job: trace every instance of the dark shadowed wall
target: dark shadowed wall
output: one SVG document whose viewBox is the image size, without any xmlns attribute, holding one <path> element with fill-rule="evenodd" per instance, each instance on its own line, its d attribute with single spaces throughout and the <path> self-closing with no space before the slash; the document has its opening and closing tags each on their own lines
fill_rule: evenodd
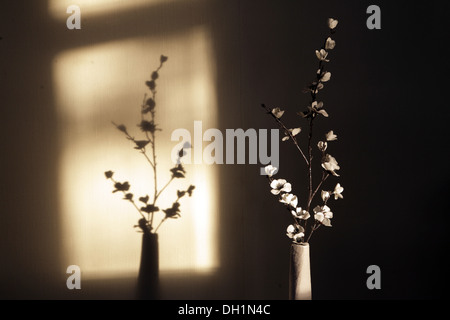
<svg viewBox="0 0 450 320">
<path fill-rule="evenodd" d="M 153 16 L 145 7 L 128 11 L 119 20 L 84 21 L 81 31 L 68 31 L 64 22 L 54 20 L 49 14 L 46 1 L 2 1 L 0 10 L 1 144 L 0 169 L 0 298 L 133 298 L 134 279 L 117 279 L 90 281 L 78 292 L 69 292 L 65 286 L 65 267 L 61 262 L 61 236 L 57 173 L 60 128 L 57 122 L 51 63 L 57 53 L 70 46 L 82 46 L 127 35 L 168 34 L 199 24 L 210 27 L 217 71 L 216 84 L 220 128 L 276 128 L 275 122 L 260 109 L 260 103 L 284 108 L 291 116 L 305 107 L 310 99 L 300 91 L 314 76 L 317 60 L 313 51 L 320 46 L 327 31 L 326 19 L 331 16 L 339 19 L 336 42 L 328 68 L 333 77 L 321 95 L 331 117 L 317 126 L 317 130 L 334 129 L 340 139 L 332 149 L 342 168 L 340 182 L 344 187 L 344 199 L 334 205 L 333 228 L 320 228 L 311 240 L 312 285 L 314 299 L 413 299 L 445 297 L 448 244 L 447 225 L 449 221 L 446 201 L 449 189 L 447 126 L 450 114 L 446 94 L 447 62 L 445 8 L 437 2 L 347 1 L 239 0 L 217 1 L 160 1 Z M 287 299 L 289 241 L 284 235 L 291 218 L 270 194 L 266 179 L 259 175 L 259 165 L 220 165 L 219 269 L 213 274 L 204 277 L 180 273 L 162 278 L 163 299 Z M 283 142 L 280 148 L 280 174 L 289 179 L 298 191 L 306 188 L 304 165 L 292 145 Z M 366 269 L 370 264 L 381 267 L 382 290 L 368 290 Z M 381 8 L 381 30 L 368 30 L 366 8 L 375 3 Z M 293 126 L 304 125 L 299 118 L 291 117 L 285 120 Z"/>
</svg>

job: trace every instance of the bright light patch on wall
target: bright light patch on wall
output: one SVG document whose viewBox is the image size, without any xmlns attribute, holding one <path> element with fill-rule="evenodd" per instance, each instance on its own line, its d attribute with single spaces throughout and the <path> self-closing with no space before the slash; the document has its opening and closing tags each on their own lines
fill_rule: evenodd
<svg viewBox="0 0 450 320">
<path fill-rule="evenodd" d="M 129 10 L 138 9 L 146 6 L 153 5 L 164 2 L 165 3 L 177 0 L 49 0 L 49 11 L 54 18 L 65 19 L 70 15 L 67 12 L 67 8 L 72 5 L 75 5 L 79 7 L 83 16 L 93 16 L 113 13 L 114 12 L 122 12 L 125 10 Z"/>
<path fill-rule="evenodd" d="M 157 133 L 158 180 L 160 188 L 170 179 L 171 151 L 179 143 L 170 141 L 174 129 L 183 128 L 193 132 L 193 120 L 202 120 L 204 129 L 217 127 L 217 117 L 214 82 L 214 65 L 207 33 L 200 27 L 172 37 L 156 38 L 136 38 L 66 51 L 56 57 L 53 66 L 62 150 L 59 172 L 64 255 L 66 263 L 80 266 L 84 276 L 90 278 L 109 277 L 134 273 L 138 270 L 141 246 L 141 234 L 134 228 L 140 216 L 128 201 L 122 200 L 123 196 L 112 192 L 113 188 L 111 181 L 105 179 L 104 171 L 112 170 L 117 181 L 130 181 L 131 191 L 137 198 L 153 192 L 153 178 L 152 169 L 145 159 L 122 134 L 111 123 L 125 124 L 132 135 L 138 138 L 141 133 L 137 125 L 140 121 L 140 107 L 145 93 L 150 93 L 145 84 L 152 71 L 158 67 L 160 54 L 169 56 L 157 82 L 156 111 L 157 122 L 163 131 Z M 160 258 L 161 271 L 209 270 L 218 266 L 216 235 L 217 200 L 216 171 L 213 165 L 186 165 L 187 174 L 186 179 L 179 179 L 170 185 L 158 200 L 161 209 L 170 207 L 175 199 L 177 189 L 186 189 L 191 183 L 196 186 L 193 196 L 181 199 L 181 219 L 169 219 L 159 228 Z"/>
</svg>

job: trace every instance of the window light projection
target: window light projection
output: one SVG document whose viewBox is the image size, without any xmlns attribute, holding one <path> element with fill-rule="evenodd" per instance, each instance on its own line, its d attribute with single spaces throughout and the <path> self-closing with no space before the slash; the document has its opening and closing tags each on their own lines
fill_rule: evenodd
<svg viewBox="0 0 450 320">
<path fill-rule="evenodd" d="M 68 7 L 75 5 L 79 7 L 83 15 L 89 16 L 93 16 L 109 14 L 115 12 L 122 12 L 125 10 L 131 10 L 146 7 L 160 3 L 165 3 L 177 1 L 178 0 L 105 0 L 49 0 L 49 11 L 54 18 L 61 19 L 65 19 L 69 16 L 66 11 Z"/>
<path fill-rule="evenodd" d="M 157 122 L 164 131 L 158 131 L 157 156 L 160 187 L 170 178 L 169 169 L 173 167 L 171 151 L 180 141 L 171 141 L 171 133 L 178 128 L 193 130 L 193 122 L 200 119 L 205 127 L 217 127 L 217 117 L 214 82 L 214 67 L 207 32 L 199 27 L 175 36 L 156 38 L 135 38 L 65 51 L 55 58 L 53 68 L 59 119 L 62 151 L 59 172 L 64 255 L 66 263 L 79 265 L 87 278 L 111 277 L 136 273 L 139 265 L 142 235 L 134 227 L 140 217 L 137 211 L 126 201 L 112 191 L 111 183 L 105 179 L 104 172 L 110 169 L 114 171 L 114 177 L 121 181 L 129 181 L 135 196 L 151 194 L 153 178 L 152 169 L 144 158 L 110 122 L 126 124 L 130 134 L 137 136 L 141 133 L 137 125 L 140 121 L 140 108 L 144 94 L 149 92 L 144 83 L 158 66 L 160 54 L 168 55 L 169 59 L 161 71 L 158 81 L 157 105 L 158 109 Z M 193 197 L 181 201 L 181 219 L 165 221 L 158 230 L 160 250 L 160 271 L 188 270 L 207 271 L 218 266 L 216 237 L 217 199 L 217 183 L 215 166 L 186 164 L 187 176 L 182 185 L 172 183 L 158 201 L 165 208 L 170 206 L 177 189 L 185 188 L 184 182 L 195 185 Z"/>
</svg>

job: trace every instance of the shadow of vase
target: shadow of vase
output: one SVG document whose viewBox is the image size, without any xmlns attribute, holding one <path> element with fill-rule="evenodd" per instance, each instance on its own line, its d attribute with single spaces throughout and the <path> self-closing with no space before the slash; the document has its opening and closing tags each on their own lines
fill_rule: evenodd
<svg viewBox="0 0 450 320">
<path fill-rule="evenodd" d="M 140 263 L 137 286 L 137 298 L 140 300 L 159 300 L 159 256 L 158 235 L 150 232 L 144 232 L 142 239 L 141 259 Z"/>
</svg>

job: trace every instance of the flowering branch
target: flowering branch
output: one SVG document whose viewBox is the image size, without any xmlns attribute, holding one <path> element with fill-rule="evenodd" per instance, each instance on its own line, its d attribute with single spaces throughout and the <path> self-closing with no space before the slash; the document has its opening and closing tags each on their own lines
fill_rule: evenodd
<svg viewBox="0 0 450 320">
<path fill-rule="evenodd" d="M 186 194 L 191 196 L 195 186 L 191 185 L 184 191 L 177 191 L 177 197 L 175 202 L 168 209 L 161 210 L 166 214 L 160 221 L 156 229 L 153 231 L 153 226 L 155 213 L 161 211 L 157 205 L 157 200 L 166 188 L 177 178 L 185 178 L 186 171 L 182 165 L 180 160 L 184 153 L 182 148 L 179 153 L 179 158 L 176 165 L 170 170 L 171 176 L 167 183 L 160 189 L 158 187 L 158 176 L 156 156 L 156 132 L 161 130 L 156 123 L 156 89 L 157 85 L 156 81 L 159 77 L 159 72 L 168 58 L 161 54 L 159 67 L 151 73 L 151 80 L 145 82 L 151 93 L 151 97 L 147 99 L 147 94 L 145 94 L 141 107 L 141 122 L 137 125 L 144 134 L 145 138 L 141 140 L 137 140 L 131 135 L 123 124 L 118 125 L 113 122 L 114 126 L 125 135 L 126 139 L 134 143 L 134 149 L 138 150 L 145 158 L 152 168 L 153 174 L 153 199 L 151 202 L 148 195 L 138 198 L 143 205 L 140 209 L 133 199 L 133 194 L 129 192 L 130 186 L 128 182 L 121 183 L 113 179 L 113 171 L 105 171 L 106 178 L 111 180 L 114 184 L 115 189 L 113 193 L 120 191 L 125 195 L 124 199 L 130 201 L 142 217 L 137 226 L 145 233 L 156 233 L 163 222 L 170 218 L 178 218 L 181 216 L 179 208 L 180 206 L 179 200 Z M 151 152 L 150 157 L 147 153 L 148 144 L 151 148 Z M 147 212 L 147 217 L 143 214 Z"/>
<path fill-rule="evenodd" d="M 314 223 L 308 230 L 307 225 L 308 219 L 311 217 L 310 212 L 314 198 L 325 182 L 332 175 L 338 177 L 337 172 L 340 168 L 335 158 L 326 152 L 329 142 L 337 140 L 337 136 L 333 131 L 329 131 L 325 136 L 324 141 L 318 141 L 317 146 L 318 150 L 322 153 L 320 160 L 322 170 L 322 177 L 318 184 L 314 188 L 313 179 L 313 134 L 314 122 L 318 115 L 320 115 L 326 118 L 330 116 L 323 107 L 323 102 L 317 100 L 318 92 L 324 88 L 324 83 L 328 82 L 331 78 L 331 72 L 325 71 L 325 64 L 329 62 L 328 56 L 330 50 L 334 49 L 336 42 L 331 38 L 339 21 L 329 18 L 328 23 L 330 34 L 325 40 L 323 45 L 320 49 L 315 51 L 316 56 L 319 61 L 316 78 L 303 92 L 310 93 L 311 99 L 306 111 L 298 112 L 301 117 L 308 120 L 307 154 L 304 153 L 297 140 L 296 135 L 302 131 L 300 127 L 289 129 L 281 119 L 285 111 L 278 108 L 270 109 L 263 104 L 262 107 L 273 117 L 280 128 L 284 130 L 285 136 L 282 141 L 291 140 L 301 155 L 306 164 L 308 181 L 306 207 L 303 209 L 298 205 L 298 197 L 291 193 L 293 186 L 284 179 L 273 179 L 272 177 L 279 170 L 271 165 L 266 166 L 265 171 L 269 178 L 271 189 L 271 193 L 278 196 L 280 202 L 284 203 L 294 218 L 294 224 L 289 225 L 287 229 L 287 236 L 297 243 L 305 242 L 309 242 L 313 232 L 323 225 L 331 228 L 331 220 L 333 214 L 327 204 L 330 197 L 334 195 L 335 200 L 342 198 L 343 187 L 338 183 L 333 192 L 324 190 L 321 191 L 322 205 L 315 206 L 313 210 L 314 216 Z"/>
</svg>

